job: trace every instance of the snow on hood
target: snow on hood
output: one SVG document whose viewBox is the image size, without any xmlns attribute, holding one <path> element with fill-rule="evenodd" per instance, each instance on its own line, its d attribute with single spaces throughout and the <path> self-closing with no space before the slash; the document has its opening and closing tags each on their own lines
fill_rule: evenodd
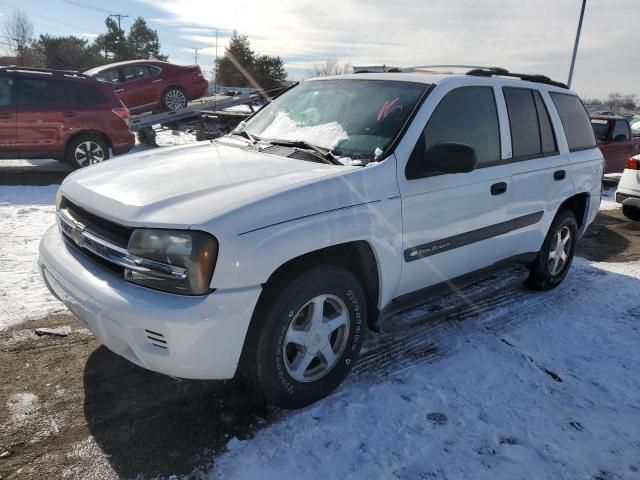
<svg viewBox="0 0 640 480">
<path fill-rule="evenodd" d="M 263 131 L 259 134 L 262 138 L 271 139 L 302 140 L 321 147 L 332 149 L 341 142 L 348 139 L 349 137 L 346 131 L 339 123 L 335 121 L 312 126 L 302 126 L 297 122 L 291 118 L 287 112 L 279 112 L 271 124 Z"/>
<path fill-rule="evenodd" d="M 276 190 L 337 173 L 346 167 L 328 165 L 287 158 L 206 142 L 194 145 L 168 148 L 129 155 L 80 170 L 68 177 L 61 187 L 65 197 L 89 211 L 116 222 L 132 226 L 144 226 L 181 227 L 205 223 L 220 212 L 244 205 Z"/>
</svg>

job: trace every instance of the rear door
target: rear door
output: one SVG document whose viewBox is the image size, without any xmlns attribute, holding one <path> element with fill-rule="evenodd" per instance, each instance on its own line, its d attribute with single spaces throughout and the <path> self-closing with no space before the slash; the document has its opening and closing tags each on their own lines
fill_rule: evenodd
<svg viewBox="0 0 640 480">
<path fill-rule="evenodd" d="M 78 113 L 71 105 L 66 87 L 64 77 L 46 74 L 36 75 L 16 75 L 14 91 L 16 96 L 18 149 L 21 157 L 28 158 L 35 158 L 45 156 L 61 156 L 64 152 L 66 141 L 72 133 L 82 128 L 82 119 Z"/>
<path fill-rule="evenodd" d="M 510 254 L 515 255 L 536 252 L 540 249 L 556 210 L 562 201 L 572 195 L 574 188 L 568 166 L 568 157 L 559 149 L 558 135 L 552 123 L 550 112 L 551 101 L 546 91 L 533 88 L 528 88 L 505 86 L 502 90 L 508 115 L 511 144 L 510 163 L 512 169 L 513 195 L 509 213 L 514 218 L 535 218 L 537 221 L 508 233 Z"/>
<path fill-rule="evenodd" d="M 13 91 L 13 80 L 12 76 L 3 73 L 0 77 L 0 158 L 15 158 L 17 153 L 16 110 Z"/>
<path fill-rule="evenodd" d="M 401 281 L 397 292 L 398 296 L 449 280 L 490 265 L 505 257 L 501 236 L 510 226 L 507 210 L 511 195 L 511 181 L 508 166 L 503 165 L 499 116 L 494 87 L 488 85 L 460 86 L 447 89 L 444 85 L 432 93 L 415 119 L 414 124 L 422 124 L 422 130 L 406 164 L 399 160 L 398 180 L 402 198 L 403 236 L 403 257 Z M 463 143 L 474 148 L 478 161 L 475 171 L 465 173 L 432 175 L 421 173 L 416 163 L 431 145 L 445 142 Z M 397 153 L 399 159 L 405 155 L 400 146 Z"/>
<path fill-rule="evenodd" d="M 131 65 L 129 66 L 121 67 L 121 81 L 115 91 L 120 97 L 127 108 L 134 109 L 139 109 L 152 106 L 158 102 L 160 97 L 160 82 L 155 81 L 160 79 L 157 74 L 153 75 L 151 70 L 145 65 Z"/>
</svg>

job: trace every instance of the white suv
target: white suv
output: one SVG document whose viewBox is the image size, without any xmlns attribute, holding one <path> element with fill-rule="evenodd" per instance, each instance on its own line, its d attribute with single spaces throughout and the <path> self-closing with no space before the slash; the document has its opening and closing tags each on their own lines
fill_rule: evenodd
<svg viewBox="0 0 640 480">
<path fill-rule="evenodd" d="M 327 395 L 341 383 L 356 362 L 366 331 L 380 331 L 387 313 L 403 303 L 426 297 L 431 289 L 510 262 L 523 262 L 530 268 L 529 287 L 546 290 L 559 284 L 567 274 L 577 241 L 594 218 L 599 208 L 603 162 L 585 109 L 576 94 L 542 76 L 509 77 L 505 70 L 479 69 L 464 75 L 434 76 L 416 73 L 358 74 L 306 81 L 292 88 L 241 124 L 231 135 L 216 140 L 131 155 L 71 174 L 59 189 L 56 225 L 47 231 L 40 245 L 40 263 L 47 286 L 109 349 L 143 367 L 172 376 L 197 379 L 228 379 L 239 373 L 248 376 L 267 401 L 286 407 L 300 407 Z"/>
</svg>

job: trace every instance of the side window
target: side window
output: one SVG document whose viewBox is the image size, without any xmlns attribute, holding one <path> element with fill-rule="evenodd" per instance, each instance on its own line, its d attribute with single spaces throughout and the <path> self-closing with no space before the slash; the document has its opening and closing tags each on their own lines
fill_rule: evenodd
<svg viewBox="0 0 640 480">
<path fill-rule="evenodd" d="M 595 137 L 597 141 L 603 142 L 607 141 L 610 128 L 610 122 L 606 120 L 600 119 L 591 119 L 591 125 L 594 132 Z"/>
<path fill-rule="evenodd" d="M 532 158 L 541 155 L 541 143 L 535 102 L 532 93 L 531 89 L 503 87 L 503 90 L 505 98 L 508 114 L 511 133 L 513 160 Z"/>
<path fill-rule="evenodd" d="M 424 153 L 434 144 L 450 142 L 466 144 L 475 150 L 477 158 L 477 168 L 489 166 L 499 163 L 501 158 L 499 124 L 495 98 L 492 87 L 477 87 L 460 87 L 448 93 L 441 101 L 432 114 L 407 164 L 406 175 L 408 179 L 414 179 L 426 176 L 422 171 L 420 162 Z"/>
<path fill-rule="evenodd" d="M 148 71 L 149 76 L 152 76 L 160 74 L 161 70 L 159 67 L 149 65 L 149 66 L 146 67 Z"/>
<path fill-rule="evenodd" d="M 136 65 L 134 66 L 130 66 L 122 68 L 124 80 L 122 80 L 126 82 L 141 79 L 149 76 L 149 72 L 146 66 L 142 65 Z"/>
<path fill-rule="evenodd" d="M 107 70 L 96 75 L 95 78 L 99 80 L 108 82 L 113 83 L 119 83 L 120 81 L 119 76 L 118 69 L 110 69 L 112 70 Z"/>
<path fill-rule="evenodd" d="M 8 106 L 12 104 L 12 90 L 13 80 L 8 77 L 0 77 L 0 106 Z"/>
<path fill-rule="evenodd" d="M 631 139 L 629 128 L 627 122 L 623 120 L 616 120 L 614 125 L 613 130 L 611 137 L 613 141 L 625 141 Z"/>
<path fill-rule="evenodd" d="M 33 107 L 53 109 L 58 108 L 67 108 L 69 104 L 65 87 L 63 81 L 49 78 L 19 77 L 16 80 L 15 96 L 18 108 L 23 107 Z"/>
<path fill-rule="evenodd" d="M 96 86 L 80 82 L 73 82 L 70 91 L 74 105 L 82 107 L 88 107 L 97 105 L 101 105 L 107 102 L 107 98 L 105 96 Z"/>
<path fill-rule="evenodd" d="M 558 153 L 557 144 L 548 111 L 539 91 L 533 89 L 533 93 L 538 117 L 542 147 L 542 153 L 545 155 L 549 155 Z"/>
<path fill-rule="evenodd" d="M 565 133 L 570 151 L 575 151 L 594 148 L 596 145 L 594 133 L 586 110 L 580 99 L 576 95 L 554 92 L 549 93 L 555 105 L 561 120 Z"/>
</svg>

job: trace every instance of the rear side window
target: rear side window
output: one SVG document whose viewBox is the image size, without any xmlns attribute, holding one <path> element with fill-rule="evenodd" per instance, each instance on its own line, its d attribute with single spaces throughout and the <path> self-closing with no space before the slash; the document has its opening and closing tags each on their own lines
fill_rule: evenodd
<svg viewBox="0 0 640 480">
<path fill-rule="evenodd" d="M 122 68 L 124 80 L 125 82 L 140 79 L 149 76 L 149 71 L 146 66 L 142 65 L 138 65 L 132 66 Z"/>
<path fill-rule="evenodd" d="M 601 119 L 591 119 L 591 123 L 594 134 L 597 140 L 603 142 L 607 140 L 610 127 L 609 121 Z"/>
<path fill-rule="evenodd" d="M 475 150 L 477 158 L 477 168 L 498 164 L 501 158 L 500 145 L 499 125 L 494 93 L 492 87 L 462 87 L 451 91 L 442 99 L 431 116 L 422 134 L 422 138 L 417 143 L 416 148 L 426 151 L 434 144 L 451 142 L 466 144 Z M 406 170 L 407 178 L 421 178 L 419 162 L 422 155 L 412 155 Z"/>
<path fill-rule="evenodd" d="M 146 67 L 148 71 L 148 74 L 151 76 L 159 74 L 161 71 L 160 67 L 152 66 L 151 65 Z"/>
<path fill-rule="evenodd" d="M 118 69 L 110 69 L 112 70 L 107 70 L 96 75 L 95 76 L 96 79 L 112 83 L 118 83 L 120 82 L 119 73 Z"/>
<path fill-rule="evenodd" d="M 79 82 L 72 82 L 70 90 L 71 96 L 75 106 L 81 107 L 86 106 L 92 106 L 101 105 L 107 102 L 107 98 L 96 86 Z"/>
<path fill-rule="evenodd" d="M 0 77 L 0 106 L 7 106 L 11 105 L 12 101 L 12 79 L 7 77 Z"/>
<path fill-rule="evenodd" d="M 613 131 L 611 136 L 612 140 L 617 141 L 623 141 L 631 139 L 630 131 L 627 122 L 623 120 L 615 120 Z"/>
<path fill-rule="evenodd" d="M 555 105 L 562 122 L 570 151 L 575 151 L 593 148 L 596 146 L 594 133 L 586 110 L 580 99 L 575 95 L 553 92 L 549 93 Z"/>
<path fill-rule="evenodd" d="M 523 160 L 552 154 L 556 152 L 556 144 L 548 113 L 539 92 L 532 89 L 505 87 L 503 88 L 509 119 L 512 144 L 512 160 Z"/>
<path fill-rule="evenodd" d="M 19 107 L 60 108 L 66 108 L 68 105 L 68 100 L 64 84 L 61 80 L 49 78 L 18 77 L 16 80 L 16 102 Z"/>
</svg>

